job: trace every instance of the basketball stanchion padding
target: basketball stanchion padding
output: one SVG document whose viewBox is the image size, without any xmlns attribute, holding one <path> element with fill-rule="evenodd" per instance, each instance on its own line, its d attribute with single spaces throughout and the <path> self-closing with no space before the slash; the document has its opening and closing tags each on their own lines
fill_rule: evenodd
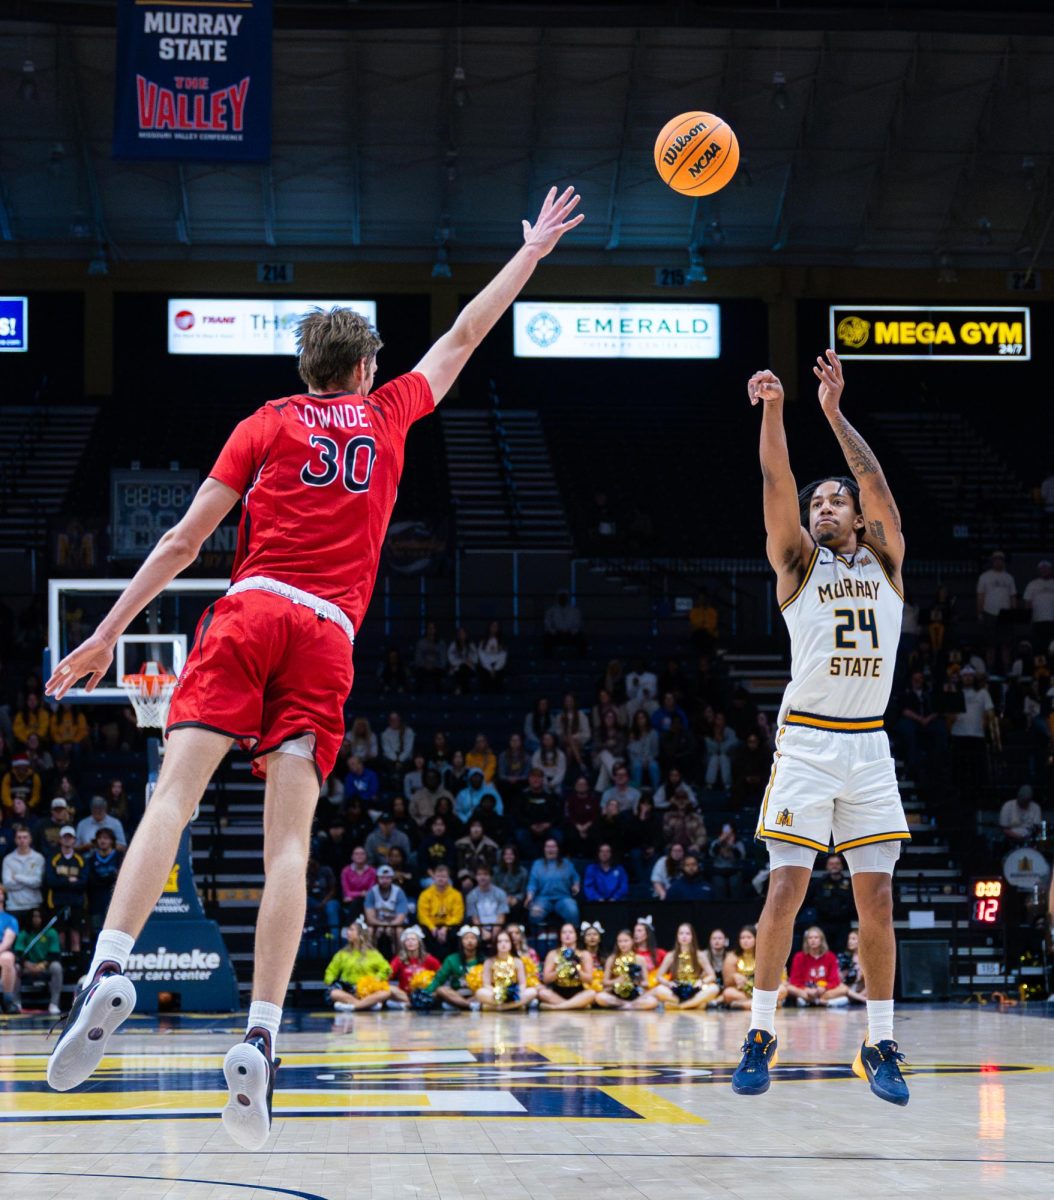
<svg viewBox="0 0 1054 1200">
<path fill-rule="evenodd" d="M 139 672 L 122 675 L 121 683 L 134 709 L 138 726 L 145 728 L 164 728 L 169 706 L 178 677 L 170 673 L 162 663 L 155 661 L 142 662 Z"/>
</svg>

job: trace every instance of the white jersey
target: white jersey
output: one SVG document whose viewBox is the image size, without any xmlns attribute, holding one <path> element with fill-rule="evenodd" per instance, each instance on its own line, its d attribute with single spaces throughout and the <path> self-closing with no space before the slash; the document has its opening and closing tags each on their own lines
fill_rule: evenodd
<svg viewBox="0 0 1054 1200">
<path fill-rule="evenodd" d="M 861 542 L 850 559 L 818 545 L 807 566 L 801 584 L 781 608 L 791 638 L 792 674 L 781 705 L 779 722 L 858 733 L 879 728 L 890 696 L 901 629 L 903 600 L 873 548 Z"/>
</svg>

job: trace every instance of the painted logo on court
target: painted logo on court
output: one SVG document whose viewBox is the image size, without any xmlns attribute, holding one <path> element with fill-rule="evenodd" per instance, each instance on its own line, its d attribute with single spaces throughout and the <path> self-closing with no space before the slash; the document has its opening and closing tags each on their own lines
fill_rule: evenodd
<svg viewBox="0 0 1054 1200">
<path fill-rule="evenodd" d="M 526 329 L 528 337 L 537 345 L 544 348 L 553 345 L 560 337 L 562 328 L 558 320 L 548 312 L 543 311 L 534 315 L 528 323 Z"/>
</svg>

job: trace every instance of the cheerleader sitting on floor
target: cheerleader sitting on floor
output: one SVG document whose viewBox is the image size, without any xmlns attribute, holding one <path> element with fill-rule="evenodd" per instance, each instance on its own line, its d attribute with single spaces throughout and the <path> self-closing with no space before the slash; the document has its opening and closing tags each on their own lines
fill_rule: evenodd
<svg viewBox="0 0 1054 1200">
<path fill-rule="evenodd" d="M 494 1011 L 507 1011 L 525 1008 L 537 996 L 537 989 L 527 985 L 523 961 L 513 953 L 513 942 L 508 930 L 500 929 L 495 935 L 495 956 L 485 960 L 483 968 L 483 983 L 474 994 L 483 1009 Z"/>
<path fill-rule="evenodd" d="M 603 1008 L 644 1010 L 655 1009 L 659 1003 L 655 996 L 644 992 L 647 985 L 647 965 L 645 960 L 635 952 L 633 934 L 628 930 L 622 930 L 617 934 L 615 952 L 609 956 L 605 965 L 604 980 L 604 990 L 596 995 L 596 1005 Z"/>
<path fill-rule="evenodd" d="M 390 972 L 389 962 L 372 946 L 371 933 L 361 915 L 346 931 L 347 945 L 337 952 L 327 967 L 323 980 L 330 989 L 329 998 L 335 1009 L 340 1012 L 356 1011 L 380 1007 L 393 995 L 387 984 Z"/>
<path fill-rule="evenodd" d="M 685 1010 L 702 1008 L 720 995 L 720 988 L 699 946 L 696 932 L 690 923 L 682 923 L 677 930 L 675 948 L 665 956 L 658 972 L 659 982 L 651 993 L 669 1008 Z"/>
<path fill-rule="evenodd" d="M 552 1010 L 585 1009 L 593 1005 L 596 995 L 592 988 L 593 958 L 588 952 L 578 950 L 578 932 L 572 922 L 562 924 L 559 934 L 560 946 L 547 953 L 543 969 L 541 986 L 537 989 L 541 1008 Z"/>
</svg>

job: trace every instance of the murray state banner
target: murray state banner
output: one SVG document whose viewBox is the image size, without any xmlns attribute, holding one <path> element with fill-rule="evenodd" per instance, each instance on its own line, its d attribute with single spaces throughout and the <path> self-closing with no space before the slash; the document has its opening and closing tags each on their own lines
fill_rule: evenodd
<svg viewBox="0 0 1054 1200">
<path fill-rule="evenodd" d="M 119 158 L 265 161 L 270 158 L 272 0 L 119 0 L 117 68 L 115 95 L 114 156 Z"/>
</svg>

